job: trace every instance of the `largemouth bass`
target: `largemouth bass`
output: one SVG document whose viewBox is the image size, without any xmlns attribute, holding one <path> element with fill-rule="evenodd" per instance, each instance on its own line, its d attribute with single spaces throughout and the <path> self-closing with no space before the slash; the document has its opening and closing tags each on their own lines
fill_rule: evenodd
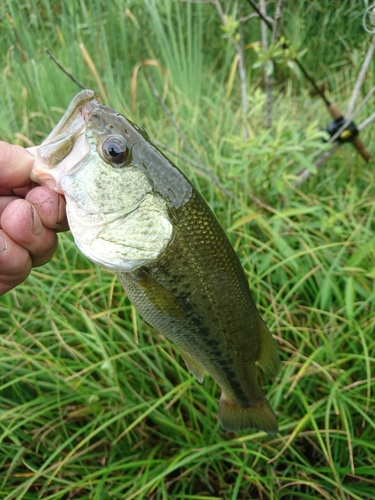
<svg viewBox="0 0 375 500">
<path fill-rule="evenodd" d="M 31 179 L 66 196 L 68 221 L 77 246 L 90 260 L 115 272 L 130 300 L 148 323 L 178 346 L 189 370 L 201 381 L 207 371 L 223 389 L 219 405 L 219 419 L 224 430 L 240 430 L 253 427 L 271 433 L 278 432 L 277 419 L 258 384 L 257 363 L 272 378 L 278 373 L 279 360 L 275 344 L 253 301 L 244 271 L 228 239 L 205 200 L 178 168 L 153 145 L 145 131 L 109 107 L 100 104 L 91 90 L 84 90 L 75 97 L 57 126 L 40 146 L 30 149 L 36 160 Z"/>
</svg>

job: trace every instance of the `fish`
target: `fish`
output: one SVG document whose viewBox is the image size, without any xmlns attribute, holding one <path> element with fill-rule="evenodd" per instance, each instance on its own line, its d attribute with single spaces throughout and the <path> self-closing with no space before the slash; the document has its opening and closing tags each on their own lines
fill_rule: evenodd
<svg viewBox="0 0 375 500">
<path fill-rule="evenodd" d="M 153 144 L 145 130 L 106 105 L 102 105 L 94 91 L 87 89 L 77 94 L 54 129 L 40 145 L 29 149 L 35 158 L 31 179 L 64 195 L 66 200 L 68 222 L 75 241 L 81 252 L 94 263 L 115 272 L 129 299 L 146 322 L 178 347 L 189 371 L 202 383 L 206 371 L 222 389 L 217 416 L 224 430 L 238 431 L 253 428 L 272 434 L 278 433 L 277 418 L 259 385 L 258 365 L 273 379 L 279 371 L 279 358 L 276 345 L 254 302 L 244 270 L 227 236 L 206 201 L 184 174 Z"/>
</svg>

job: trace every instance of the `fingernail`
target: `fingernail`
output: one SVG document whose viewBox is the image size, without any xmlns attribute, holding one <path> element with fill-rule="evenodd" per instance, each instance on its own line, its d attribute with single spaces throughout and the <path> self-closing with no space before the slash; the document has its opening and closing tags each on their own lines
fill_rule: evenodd
<svg viewBox="0 0 375 500">
<path fill-rule="evenodd" d="M 41 221 L 35 210 L 35 208 L 31 205 L 30 204 L 32 216 L 32 230 L 33 234 L 38 235 L 43 231 L 43 226 Z"/>
<path fill-rule="evenodd" d="M 1 253 L 6 250 L 7 250 L 8 246 L 8 243 L 4 236 L 0 234 L 0 253 Z"/>
</svg>

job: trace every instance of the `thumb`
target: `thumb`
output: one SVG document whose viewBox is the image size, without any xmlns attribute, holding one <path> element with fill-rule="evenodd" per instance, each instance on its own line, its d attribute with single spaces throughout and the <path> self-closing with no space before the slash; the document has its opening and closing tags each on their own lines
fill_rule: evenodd
<svg viewBox="0 0 375 500">
<path fill-rule="evenodd" d="M 12 145 L 4 141 L 0 141 L 0 187 L 13 189 L 25 186 L 31 183 L 30 174 L 32 168 L 35 160 L 31 153 L 21 146 L 16 145 Z"/>
</svg>

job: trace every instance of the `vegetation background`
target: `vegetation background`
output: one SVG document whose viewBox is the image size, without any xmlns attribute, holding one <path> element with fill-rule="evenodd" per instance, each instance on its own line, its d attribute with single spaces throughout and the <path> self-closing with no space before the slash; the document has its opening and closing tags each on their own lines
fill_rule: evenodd
<svg viewBox="0 0 375 500">
<path fill-rule="evenodd" d="M 277 381 L 262 381 L 279 418 L 280 434 L 270 437 L 261 432 L 222 432 L 217 419 L 218 387 L 209 376 L 201 386 L 188 374 L 177 350 L 143 322 L 126 298 L 114 275 L 90 263 L 79 253 L 69 233 L 61 235 L 59 249 L 51 263 L 35 270 L 26 282 L 0 299 L 0 496 L 3 500 L 24 499 L 216 499 L 375 499 L 375 234 L 375 182 L 373 161 L 366 165 L 350 145 L 344 145 L 316 172 L 313 165 L 315 152 L 323 146 L 322 133 L 330 118 L 321 100 L 310 94 L 310 88 L 285 54 L 278 54 L 275 63 L 259 46 L 261 26 L 257 17 L 242 22 L 247 75 L 246 141 L 243 137 L 240 82 L 236 70 L 236 53 L 231 36 L 238 40 L 238 3 L 221 0 L 228 15 L 225 29 L 214 3 L 171 0 L 2 0 L 0 7 L 0 55 L 1 61 L 0 138 L 26 146 L 42 142 L 79 89 L 44 54 L 47 47 L 77 79 L 100 93 L 103 101 L 145 127 L 206 197 L 235 247 L 247 275 L 255 299 L 278 344 L 282 365 Z M 360 23 L 367 2 L 348 0 L 287 0 L 281 31 L 308 69 L 344 110 L 371 38 Z M 274 71 L 274 108 L 272 127 L 265 129 L 264 64 Z M 147 77 L 151 75 L 172 116 L 192 147 L 189 151 L 151 88 Z M 296 188 L 295 179 L 302 167 L 314 171 L 309 181 Z M 374 128 L 368 127 L 361 136 L 374 155 Z M 374 83 L 374 60 L 360 94 L 362 98 Z M 357 118 L 358 122 L 374 111 L 371 99 Z M 253 12 L 245 0 L 240 3 L 242 18 Z M 267 3 L 268 15 L 274 15 L 275 1 Z M 202 170 L 192 152 L 208 170 Z"/>
</svg>

